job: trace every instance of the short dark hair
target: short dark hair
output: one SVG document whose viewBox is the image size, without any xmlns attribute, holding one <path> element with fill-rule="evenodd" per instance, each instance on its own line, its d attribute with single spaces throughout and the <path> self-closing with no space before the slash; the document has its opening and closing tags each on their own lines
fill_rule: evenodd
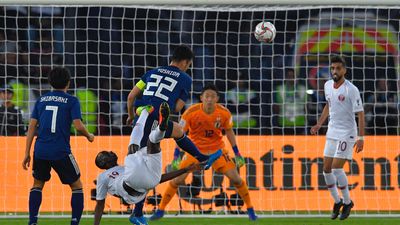
<svg viewBox="0 0 400 225">
<path fill-rule="evenodd" d="M 217 87 L 212 83 L 207 83 L 209 84 L 206 84 L 203 88 L 201 92 L 201 96 L 205 91 L 210 90 L 212 90 L 216 92 L 218 96 L 219 94 L 219 92 Z"/>
<path fill-rule="evenodd" d="M 64 89 L 66 86 L 67 88 L 68 83 L 70 80 L 70 75 L 69 70 L 63 67 L 55 67 L 49 72 L 48 76 L 48 80 L 51 86 L 55 89 Z"/>
<path fill-rule="evenodd" d="M 102 151 L 98 153 L 95 159 L 95 163 L 98 168 L 103 169 L 108 169 L 118 165 L 117 163 L 118 159 L 118 157 L 114 152 L 110 151 Z"/>
<path fill-rule="evenodd" d="M 181 45 L 176 48 L 175 49 L 171 58 L 171 61 L 176 61 L 178 62 L 184 60 L 192 60 L 194 59 L 194 55 L 193 51 L 187 46 L 185 45 Z"/>
<path fill-rule="evenodd" d="M 330 62 L 331 64 L 334 63 L 340 63 L 344 66 L 342 67 L 346 67 L 346 62 L 344 58 L 344 57 L 336 55 L 335 55 L 330 58 Z"/>
</svg>

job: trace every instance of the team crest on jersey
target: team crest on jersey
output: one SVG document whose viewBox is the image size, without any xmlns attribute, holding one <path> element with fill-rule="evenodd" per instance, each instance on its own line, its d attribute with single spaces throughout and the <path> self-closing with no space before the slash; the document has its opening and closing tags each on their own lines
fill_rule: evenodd
<svg viewBox="0 0 400 225">
<path fill-rule="evenodd" d="M 341 95 L 338 96 L 338 100 L 343 102 L 345 100 L 345 96 L 341 94 Z"/>
<path fill-rule="evenodd" d="M 221 120 L 220 116 L 218 116 L 214 124 L 215 128 L 218 128 L 218 130 L 221 126 Z"/>
</svg>

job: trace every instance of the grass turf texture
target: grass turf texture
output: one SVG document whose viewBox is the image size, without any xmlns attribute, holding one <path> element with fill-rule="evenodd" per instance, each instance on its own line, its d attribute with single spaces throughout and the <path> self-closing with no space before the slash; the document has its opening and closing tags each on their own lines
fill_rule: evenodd
<svg viewBox="0 0 400 225">
<path fill-rule="evenodd" d="M 163 218 L 162 220 L 156 221 L 150 221 L 148 225 L 186 225 L 184 224 L 193 225 L 382 225 L 400 225 L 400 218 L 350 218 L 343 221 L 335 220 L 331 220 L 328 218 L 262 218 L 255 222 L 251 222 L 246 218 Z M 70 220 L 65 218 L 59 219 L 51 219 L 43 218 L 38 221 L 40 225 L 66 225 L 70 223 Z M 130 224 L 127 218 L 102 218 L 101 225 Z M 27 219 L 0 219 L 0 224 L 9 225 L 27 225 Z M 92 225 L 94 219 L 82 218 L 80 225 Z"/>
</svg>

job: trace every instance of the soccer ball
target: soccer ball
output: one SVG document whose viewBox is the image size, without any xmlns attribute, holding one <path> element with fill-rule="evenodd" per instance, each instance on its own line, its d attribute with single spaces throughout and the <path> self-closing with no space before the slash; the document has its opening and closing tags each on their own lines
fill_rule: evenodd
<svg viewBox="0 0 400 225">
<path fill-rule="evenodd" d="M 276 35 L 276 29 L 274 25 L 272 23 L 268 22 L 262 22 L 258 24 L 257 25 L 255 28 L 254 35 L 257 40 L 261 42 L 264 42 L 269 43 L 273 41 Z"/>
</svg>

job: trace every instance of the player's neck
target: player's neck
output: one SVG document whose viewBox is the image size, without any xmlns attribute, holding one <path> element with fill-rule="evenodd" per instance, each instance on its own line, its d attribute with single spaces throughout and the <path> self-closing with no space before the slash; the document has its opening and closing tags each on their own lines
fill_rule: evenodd
<svg viewBox="0 0 400 225">
<path fill-rule="evenodd" d="M 54 91 L 66 92 L 65 93 L 67 92 L 67 88 L 63 88 L 65 89 L 54 89 Z"/>
<path fill-rule="evenodd" d="M 203 108 L 202 106 L 203 111 L 207 114 L 211 114 L 215 111 L 215 107 L 207 108 L 209 107 L 206 107 L 203 103 Z"/>
<path fill-rule="evenodd" d="M 171 66 L 177 67 L 179 70 L 184 71 L 185 71 L 185 70 L 184 66 L 180 63 L 175 62 L 171 62 L 170 65 Z"/>
<path fill-rule="evenodd" d="M 13 103 L 10 101 L 5 101 L 4 104 L 6 107 L 7 108 L 13 107 Z"/>
<path fill-rule="evenodd" d="M 342 79 L 336 82 L 335 81 L 333 85 L 335 89 L 337 89 L 344 83 L 345 79 L 343 77 Z"/>
</svg>

